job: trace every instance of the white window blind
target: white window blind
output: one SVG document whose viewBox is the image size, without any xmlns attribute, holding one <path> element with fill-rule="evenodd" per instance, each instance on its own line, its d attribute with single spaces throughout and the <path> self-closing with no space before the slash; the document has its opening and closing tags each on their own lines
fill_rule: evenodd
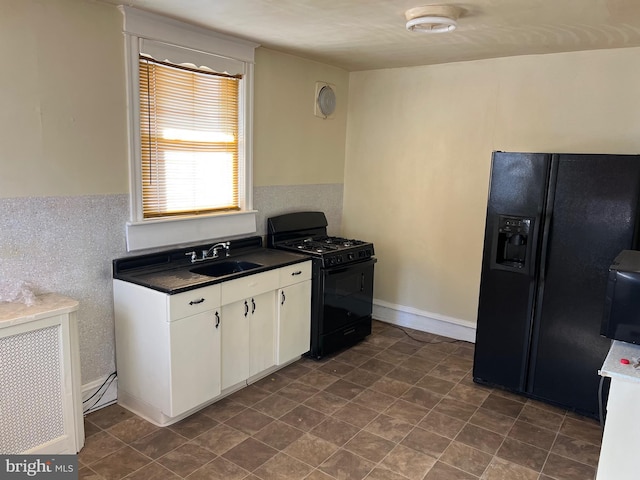
<svg viewBox="0 0 640 480">
<path fill-rule="evenodd" d="M 174 65 L 141 55 L 139 62 L 140 116 L 143 218 L 147 219 L 177 215 L 189 215 L 238 210 L 239 83 L 241 77 L 205 71 L 181 65 Z"/>
</svg>

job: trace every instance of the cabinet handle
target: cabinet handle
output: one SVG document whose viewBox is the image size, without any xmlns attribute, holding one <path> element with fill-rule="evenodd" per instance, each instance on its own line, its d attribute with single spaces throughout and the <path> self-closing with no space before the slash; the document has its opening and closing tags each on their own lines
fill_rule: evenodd
<svg viewBox="0 0 640 480">
<path fill-rule="evenodd" d="M 220 316 L 218 311 L 215 312 L 216 323 L 215 328 L 219 328 L 220 322 Z"/>
<path fill-rule="evenodd" d="M 256 309 L 256 304 L 253 298 L 251 299 L 252 307 L 252 313 L 251 311 L 252 315 L 253 315 Z"/>
<path fill-rule="evenodd" d="M 291 275 L 294 276 L 300 275 L 303 272 L 301 271 L 295 271 L 297 272 L 292 272 Z"/>
<path fill-rule="evenodd" d="M 284 291 L 281 291 L 281 305 L 283 305 L 284 304 L 286 299 Z"/>
<path fill-rule="evenodd" d="M 203 303 L 206 300 L 203 298 L 198 299 L 200 300 L 193 300 L 189 302 L 189 305 L 194 305 Z"/>
<path fill-rule="evenodd" d="M 244 316 L 247 317 L 248 313 L 249 310 L 247 301 L 245 299 L 244 303 L 245 309 Z"/>
</svg>

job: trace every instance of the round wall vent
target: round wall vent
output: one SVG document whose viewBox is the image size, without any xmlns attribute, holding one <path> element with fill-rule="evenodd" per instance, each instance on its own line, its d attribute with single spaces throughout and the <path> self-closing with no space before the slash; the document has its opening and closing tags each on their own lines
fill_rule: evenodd
<svg viewBox="0 0 640 480">
<path fill-rule="evenodd" d="M 334 114 L 336 107 L 336 103 L 335 86 L 322 82 L 316 82 L 316 88 L 315 103 L 314 114 L 319 117 L 324 118 L 329 118 Z"/>
</svg>

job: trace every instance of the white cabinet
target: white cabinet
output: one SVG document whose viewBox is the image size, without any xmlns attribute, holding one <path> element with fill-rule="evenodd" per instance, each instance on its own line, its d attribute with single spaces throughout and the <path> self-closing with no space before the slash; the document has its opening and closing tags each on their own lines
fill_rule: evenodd
<svg viewBox="0 0 640 480">
<path fill-rule="evenodd" d="M 251 299 L 251 313 L 249 330 L 250 334 L 249 356 L 250 358 L 250 376 L 253 376 L 275 365 L 275 307 L 275 291 L 270 291 Z"/>
<path fill-rule="evenodd" d="M 119 403 L 156 424 L 163 426 L 173 423 L 183 415 L 220 395 L 220 285 L 214 285 L 174 295 L 170 295 L 120 280 L 114 280 L 114 300 L 116 335 L 116 357 L 118 373 L 118 399 Z"/>
<path fill-rule="evenodd" d="M 277 330 L 276 337 L 277 365 L 282 365 L 309 351 L 310 345 L 310 321 L 311 299 L 311 261 L 280 268 L 280 288 L 277 294 Z"/>
<path fill-rule="evenodd" d="M 234 303 L 227 305 L 222 309 L 223 323 L 222 327 L 221 368 L 221 387 L 223 390 L 245 380 L 249 377 L 249 338 L 248 333 L 249 323 L 244 313 L 246 301 L 239 301 Z"/>
<path fill-rule="evenodd" d="M 599 373 L 603 376 L 610 377 L 611 382 L 607 405 L 607 412 L 597 471 L 596 480 L 638 480 L 638 473 L 637 446 L 640 441 L 640 413 L 637 406 L 640 395 L 640 370 L 634 368 L 633 359 L 640 358 L 640 345 L 636 345 L 614 340 L 610 350 Z M 620 359 L 626 359 L 630 362 L 626 364 L 621 363 Z"/>
<path fill-rule="evenodd" d="M 169 323 L 170 381 L 171 402 L 169 412 L 169 416 L 175 416 L 187 411 L 219 395 L 221 391 L 220 376 L 220 313 L 216 310 L 211 310 L 192 316 L 183 318 Z"/>
<path fill-rule="evenodd" d="M 116 331 L 116 355 L 118 375 L 118 403 L 157 425 L 165 426 L 176 422 L 215 400 L 271 372 L 309 350 L 310 332 L 311 261 L 299 263 L 172 295 L 118 279 L 114 279 L 114 300 Z"/>
<path fill-rule="evenodd" d="M 278 270 L 272 270 L 223 283 L 221 295 L 222 299 L 222 375 L 222 391 L 247 380 L 251 377 L 275 365 L 275 322 L 274 293 L 278 285 Z"/>
<path fill-rule="evenodd" d="M 15 303 L 0 303 L 0 454 L 75 454 L 83 447 L 85 439 L 81 395 L 79 354 L 76 313 L 79 302 L 59 295 L 49 294 L 37 297 L 37 303 L 32 306 Z"/>
</svg>

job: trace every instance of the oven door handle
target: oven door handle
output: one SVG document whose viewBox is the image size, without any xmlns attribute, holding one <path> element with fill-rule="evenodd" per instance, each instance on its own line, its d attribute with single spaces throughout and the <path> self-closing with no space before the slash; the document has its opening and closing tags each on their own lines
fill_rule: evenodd
<svg viewBox="0 0 640 480">
<path fill-rule="evenodd" d="M 327 274 L 328 275 L 336 275 L 347 271 L 350 269 L 347 267 L 343 267 L 339 268 L 331 268 L 325 269 L 325 271 Z"/>
<path fill-rule="evenodd" d="M 350 263 L 343 266 L 337 267 L 326 267 L 323 269 L 326 275 L 334 275 L 346 272 L 347 271 L 357 269 L 364 269 L 378 262 L 376 258 L 371 258 L 365 261 L 357 262 Z"/>
</svg>

